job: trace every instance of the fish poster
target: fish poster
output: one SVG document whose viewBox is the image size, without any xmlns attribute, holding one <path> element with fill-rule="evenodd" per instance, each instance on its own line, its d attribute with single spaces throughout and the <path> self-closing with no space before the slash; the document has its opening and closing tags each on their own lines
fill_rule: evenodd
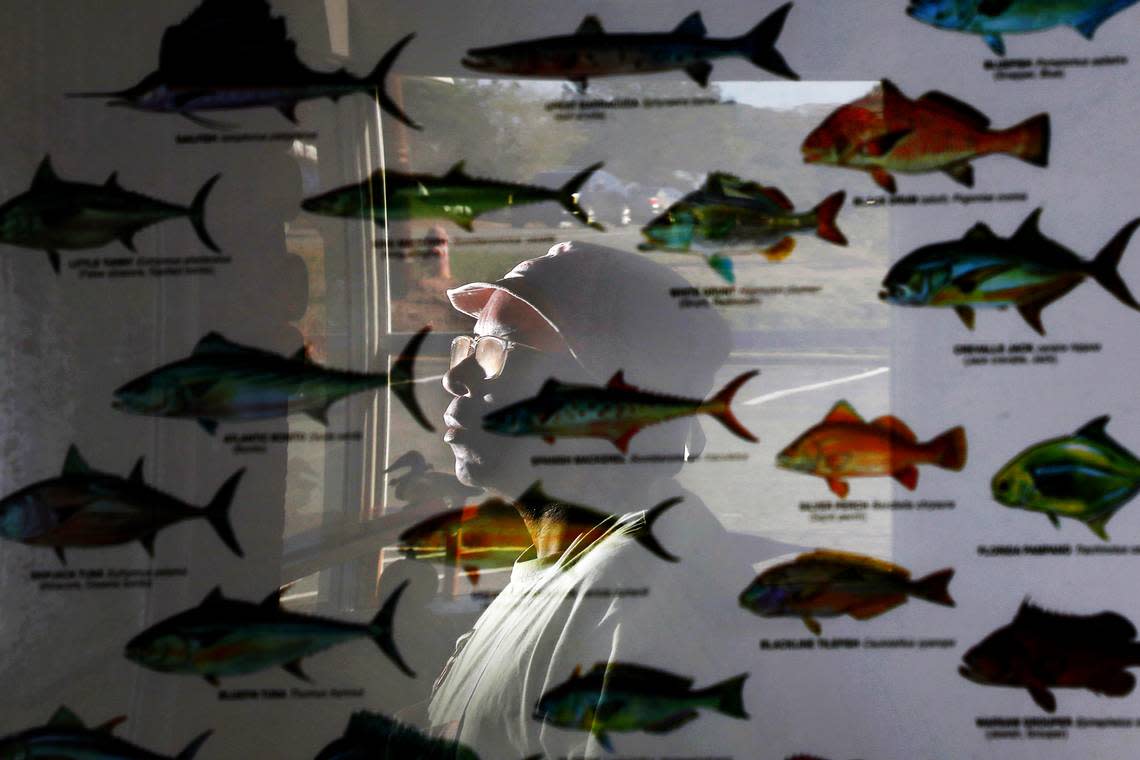
<svg viewBox="0 0 1140 760">
<path fill-rule="evenodd" d="M 1140 198 L 1140 2 L 1136 0 L 566 0 L 175 0 L 36 3 L 0 0 L 4 119 L 0 124 L 0 645 L 0 758 L 598 760 L 1049 760 L 1135 757 L 1140 749 L 1140 400 Z"/>
</svg>

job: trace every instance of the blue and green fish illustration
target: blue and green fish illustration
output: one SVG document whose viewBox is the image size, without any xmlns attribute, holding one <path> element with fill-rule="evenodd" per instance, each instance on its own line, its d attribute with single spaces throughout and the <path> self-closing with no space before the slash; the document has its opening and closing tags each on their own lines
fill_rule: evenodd
<svg viewBox="0 0 1140 760">
<path fill-rule="evenodd" d="M 29 729 L 0 739 L 0 760 L 191 760 L 213 732 L 208 730 L 200 734 L 175 756 L 157 754 L 113 735 L 114 729 L 126 720 L 125 716 L 118 716 L 98 726 L 89 728 L 68 707 L 60 707 L 45 725 Z"/>
</svg>

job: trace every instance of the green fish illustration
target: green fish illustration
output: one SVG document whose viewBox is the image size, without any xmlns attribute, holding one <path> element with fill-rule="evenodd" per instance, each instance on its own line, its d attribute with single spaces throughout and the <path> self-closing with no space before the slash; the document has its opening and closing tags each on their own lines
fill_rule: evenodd
<svg viewBox="0 0 1140 760">
<path fill-rule="evenodd" d="M 628 450 L 630 440 L 643 428 L 677 418 L 704 413 L 714 417 L 738 437 L 751 442 L 758 441 L 735 417 L 730 408 L 732 398 L 742 385 L 758 374 L 760 370 L 752 370 L 738 376 L 721 391 L 708 400 L 685 398 L 649 392 L 625 382 L 623 372 L 617 372 L 605 386 L 566 384 L 553 379 L 546 382 L 536 397 L 518 402 L 486 415 L 483 421 L 484 429 L 497 434 L 512 436 L 539 436 L 552 445 L 558 437 L 596 437 L 611 441 L 624 455 Z"/>
<path fill-rule="evenodd" d="M 734 718 L 745 719 L 749 717 L 743 706 L 743 685 L 749 674 L 742 674 L 703 689 L 693 690 L 693 679 L 635 664 L 598 662 L 585 676 L 577 667 L 568 680 L 544 694 L 539 700 L 533 718 L 563 728 L 589 731 L 608 751 L 614 751 L 608 732 L 644 731 L 660 734 L 672 732 L 699 717 L 698 708 L 711 709 Z"/>
<path fill-rule="evenodd" d="M 363 373 L 328 369 L 313 363 L 304 347 L 289 357 L 231 342 L 214 331 L 200 340 L 188 358 L 163 366 L 129 382 L 115 391 L 112 406 L 123 411 L 141 415 L 195 419 L 209 434 L 214 434 L 220 422 L 241 422 L 286 416 L 296 412 L 304 413 L 326 425 L 328 408 L 340 399 L 358 392 L 388 385 L 424 429 L 433 430 L 414 396 L 413 373 L 415 356 L 431 327 L 425 327 L 412 338 L 389 372 Z"/>
<path fill-rule="evenodd" d="M 1110 540 L 1105 528 L 1110 518 L 1140 491 L 1140 460 L 1109 436 L 1105 430 L 1110 418 L 1106 415 L 1094 419 L 1069 436 L 1052 439 L 1036 444 L 1021 452 L 998 471 L 991 481 L 993 497 L 1004 506 L 1044 513 L 1055 527 L 1060 527 L 1059 517 L 1072 518 L 1083 523 L 1102 540 Z"/>
<path fill-rule="evenodd" d="M 212 731 L 205 731 L 192 740 L 179 754 L 172 758 L 149 751 L 113 735 L 114 728 L 126 720 L 125 716 L 119 716 L 90 729 L 68 707 L 59 707 L 47 724 L 0 739 L 0 760 L 192 760 L 206 740 L 212 735 Z"/>
<path fill-rule="evenodd" d="M 201 508 L 190 505 L 146 484 L 143 479 L 143 458 L 139 459 L 127 478 L 93 470 L 83 459 L 75 446 L 70 446 L 61 476 L 34 483 L 0 500 L 0 536 L 26 544 L 52 547 L 61 561 L 66 563 L 65 548 L 106 546 L 139 541 L 152 557 L 156 535 L 161 529 L 181 521 L 200 518 L 208 521 L 228 548 L 239 557 L 244 555 L 230 523 L 229 508 L 235 491 L 245 471 L 240 469 L 221 486 L 209 504 Z"/>
<path fill-rule="evenodd" d="M 353 713 L 343 735 L 329 744 L 316 756 L 315 760 L 430 760 L 479 760 L 479 756 L 469 747 L 457 742 L 428 736 L 414 727 L 397 721 L 382 714 L 362 710 Z"/>
<path fill-rule="evenodd" d="M 890 268 L 879 296 L 885 302 L 903 306 L 953 308 L 967 328 L 974 329 L 975 308 L 1002 308 L 1014 306 L 1026 322 L 1039 334 L 1046 335 L 1041 319 L 1041 311 L 1091 277 L 1126 306 L 1140 311 L 1140 306 L 1118 273 L 1119 263 L 1132 235 L 1140 224 L 1140 218 L 1132 220 L 1121 229 L 1093 260 L 1087 261 L 1042 234 L 1038 225 L 1041 212 L 1039 207 L 1030 214 L 1011 238 L 999 238 L 984 223 L 978 223 L 959 240 L 928 245 L 909 254 Z"/>
<path fill-rule="evenodd" d="M 485 213 L 513 206 L 554 201 L 585 225 L 603 231 L 603 225 L 592 221 L 578 202 L 579 191 L 595 171 L 604 166 L 601 162 L 591 165 L 568 180 L 562 187 L 554 189 L 473 177 L 465 173 L 465 161 L 459 161 L 443 176 L 378 170 L 363 182 L 344 186 L 303 201 L 302 206 L 305 210 L 318 215 L 355 219 L 371 219 L 382 227 L 389 221 L 420 219 L 447 219 L 471 233 L 475 217 Z"/>
<path fill-rule="evenodd" d="M 277 589 L 259 604 L 226 598 L 216 587 L 200 605 L 160 622 L 133 638 L 126 646 L 126 658 L 157 672 L 198 675 L 217 687 L 220 678 L 252 673 L 279 666 L 300 679 L 309 681 L 301 666 L 302 659 L 344 642 L 363 637 L 372 639 L 402 672 L 410 677 L 415 676 L 396 649 L 392 633 L 396 604 L 407 586 L 406 580 L 390 595 L 374 618 L 366 625 L 285 611 L 280 605 L 281 589 Z"/>
<path fill-rule="evenodd" d="M 40 164 L 29 190 L 0 206 L 0 242 L 22 247 L 45 250 L 53 269 L 58 274 L 60 270 L 59 251 L 97 248 L 117 239 L 134 252 L 133 236 L 143 228 L 168 219 L 187 216 L 204 245 L 214 251 L 220 250 L 207 233 L 204 223 L 204 209 L 207 196 L 221 175 L 215 175 L 202 186 L 189 207 L 183 207 L 123 189 L 118 183 L 116 172 L 102 185 L 66 181 L 57 176 L 51 166 L 50 157 L 46 156 Z"/>
</svg>

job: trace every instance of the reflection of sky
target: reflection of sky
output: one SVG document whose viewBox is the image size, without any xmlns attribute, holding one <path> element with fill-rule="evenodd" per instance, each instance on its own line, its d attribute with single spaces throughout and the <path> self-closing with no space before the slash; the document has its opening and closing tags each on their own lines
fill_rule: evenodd
<svg viewBox="0 0 1140 760">
<path fill-rule="evenodd" d="M 859 98 L 866 94 L 878 82 L 870 81 L 735 81 L 716 83 L 726 98 L 731 98 L 742 104 L 769 109 L 791 109 L 808 104 L 843 104 Z"/>
</svg>

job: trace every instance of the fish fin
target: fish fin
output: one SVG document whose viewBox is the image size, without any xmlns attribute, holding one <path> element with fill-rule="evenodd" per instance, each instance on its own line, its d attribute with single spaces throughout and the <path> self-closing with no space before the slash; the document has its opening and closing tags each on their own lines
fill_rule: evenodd
<svg viewBox="0 0 1140 760">
<path fill-rule="evenodd" d="M 552 435 L 543 435 L 542 440 L 549 445 L 552 445 L 556 443 L 556 437 Z"/>
<path fill-rule="evenodd" d="M 104 187 L 111 189 L 121 190 L 122 189 L 118 182 L 118 171 L 113 171 L 105 182 Z"/>
<path fill-rule="evenodd" d="M 758 23 L 747 33 L 739 39 L 739 50 L 756 66 L 786 79 L 797 80 L 801 77 L 790 68 L 781 53 L 776 49 L 775 45 L 781 33 L 792 4 L 787 2 Z"/>
<path fill-rule="evenodd" d="M 743 706 L 743 686 L 749 675 L 745 673 L 711 686 L 694 694 L 693 696 L 704 696 L 709 695 L 716 696 L 718 701 L 714 708 L 723 714 L 737 718 L 746 719 L 750 717 Z"/>
<path fill-rule="evenodd" d="M 115 728 L 128 720 L 126 715 L 121 715 L 112 718 L 97 726 L 93 730 L 96 732 L 107 734 L 113 734 Z"/>
<path fill-rule="evenodd" d="M 444 213 L 445 217 L 467 232 L 474 232 L 473 222 L 474 218 L 472 215 L 460 212 Z"/>
<path fill-rule="evenodd" d="M 1039 226 L 1040 217 L 1043 210 L 1042 207 L 1038 207 L 1028 214 L 1011 237 L 1011 241 L 1017 241 L 1021 243 L 1027 243 L 1039 241 L 1044 237 L 1040 231 Z"/>
<path fill-rule="evenodd" d="M 67 565 L 64 547 L 58 546 L 53 547 L 55 553 L 59 560 L 63 565 Z"/>
<path fill-rule="evenodd" d="M 962 426 L 957 426 L 939 435 L 926 446 L 934 452 L 935 458 L 932 463 L 941 468 L 954 471 L 959 471 L 963 469 L 966 463 L 968 449 L 965 431 Z"/>
<path fill-rule="evenodd" d="M 826 241 L 845 247 L 849 242 L 837 225 L 836 219 L 839 211 L 843 204 L 846 196 L 843 190 L 830 195 L 812 210 L 817 219 L 817 227 L 816 232 L 817 236 Z"/>
<path fill-rule="evenodd" d="M 418 424 L 428 432 L 435 430 L 426 417 L 415 396 L 414 373 L 415 360 L 424 341 L 433 328 L 425 326 L 411 338 L 393 364 L 388 374 L 388 378 L 390 390 L 402 403 Z"/>
<path fill-rule="evenodd" d="M 871 175 L 876 184 L 891 194 L 897 193 L 897 185 L 892 175 L 884 169 L 880 167 L 876 167 L 870 170 Z"/>
<path fill-rule="evenodd" d="M 685 67 L 685 72 L 702 88 L 707 87 L 709 78 L 713 68 L 712 64 L 702 60 L 693 63 Z"/>
<path fill-rule="evenodd" d="M 827 484 L 830 490 L 840 498 L 844 498 L 848 495 L 850 488 L 847 482 L 837 478 L 826 478 Z"/>
<path fill-rule="evenodd" d="M 385 86 L 387 75 L 397 58 L 407 44 L 415 37 L 415 33 L 411 33 L 402 38 L 391 47 L 364 80 L 369 86 L 368 92 L 377 102 L 382 110 L 401 123 L 413 129 L 419 130 L 423 128 L 408 116 L 386 91 Z"/>
<path fill-rule="evenodd" d="M 863 423 L 864 421 L 847 400 L 839 400 L 823 418 L 823 422 L 838 423 Z"/>
<path fill-rule="evenodd" d="M 579 663 L 578 665 L 576 665 L 571 674 L 570 679 L 572 680 L 581 678 L 582 674 L 582 667 Z"/>
<path fill-rule="evenodd" d="M 64 475 L 88 475 L 93 473 L 94 471 L 85 461 L 74 444 L 69 447 L 66 455 L 62 473 Z"/>
<path fill-rule="evenodd" d="M 212 686 L 216 688 L 220 686 L 220 680 L 216 675 L 210 674 L 208 675 L 204 675 L 203 678 Z"/>
<path fill-rule="evenodd" d="M 743 197 L 762 197 L 770 201 L 779 208 L 785 211 L 794 211 L 794 205 L 791 201 L 782 191 L 775 187 L 770 187 L 760 186 L 750 182 L 745 184 L 745 188 L 755 195 L 746 195 Z"/>
<path fill-rule="evenodd" d="M 973 169 L 970 163 L 964 161 L 945 167 L 941 171 L 960 184 L 972 188 L 974 185 L 974 174 Z"/>
<path fill-rule="evenodd" d="M 954 307 L 954 311 L 961 321 L 968 329 L 973 330 L 975 325 L 975 311 L 972 307 L 963 305 L 958 305 Z"/>
<path fill-rule="evenodd" d="M 889 132 L 880 136 L 864 142 L 861 147 L 861 152 L 866 155 L 879 157 L 887 155 L 899 142 L 913 133 L 912 129 L 908 128 Z"/>
<path fill-rule="evenodd" d="M 136 250 L 133 237 L 137 230 L 127 230 L 118 236 L 120 241 L 130 252 L 136 252 Z"/>
<path fill-rule="evenodd" d="M 208 730 L 200 734 L 187 745 L 173 760 L 192 760 L 206 740 L 209 739 L 213 732 L 212 730 Z"/>
<path fill-rule="evenodd" d="M 1006 152 L 1032 165 L 1040 167 L 1047 167 L 1051 136 L 1050 117 L 1046 114 L 1042 113 L 1029 118 L 1022 122 L 1007 129 L 1001 133 L 1013 139 L 1013 147 Z"/>
<path fill-rule="evenodd" d="M 963 240 L 972 240 L 976 241 L 989 240 L 994 240 L 998 238 L 989 226 L 979 221 L 963 235 Z"/>
<path fill-rule="evenodd" d="M 637 391 L 641 389 L 626 382 L 624 378 L 624 370 L 618 370 L 610 379 L 606 385 L 606 389 L 616 390 Z"/>
<path fill-rule="evenodd" d="M 261 602 L 257 606 L 268 609 L 275 610 L 280 608 L 281 597 L 283 590 L 288 587 L 277 587 L 261 600 Z"/>
<path fill-rule="evenodd" d="M 736 392 L 746 383 L 761 372 L 757 369 L 743 373 L 735 378 L 712 398 L 702 404 L 699 410 L 711 415 L 737 437 L 752 442 L 758 442 L 758 438 L 743 426 L 731 411 L 731 403 Z"/>
<path fill-rule="evenodd" d="M 60 706 L 49 720 L 47 725 L 62 728 L 87 728 L 79 717 L 66 706 Z"/>
<path fill-rule="evenodd" d="M 209 504 L 204 508 L 203 515 L 214 529 L 220 539 L 237 557 L 243 557 L 243 551 L 234 532 L 229 516 L 229 512 L 234 493 L 245 472 L 245 468 L 241 468 L 222 484 Z"/>
<path fill-rule="evenodd" d="M 1096 30 L 1104 21 L 1112 15 L 1113 11 L 1111 10 L 1107 13 L 1098 13 L 1073 26 L 1080 34 L 1088 40 L 1092 40 Z"/>
<path fill-rule="evenodd" d="M 312 419 L 318 422 L 324 426 L 329 426 L 328 417 L 329 405 L 319 408 L 306 410 L 304 413 Z"/>
<path fill-rule="evenodd" d="M 480 571 L 478 567 L 474 565 L 465 565 L 463 570 L 472 586 L 477 586 L 480 578 Z"/>
<path fill-rule="evenodd" d="M 586 94 L 588 87 L 588 78 L 583 76 L 584 77 L 572 77 L 568 80 L 573 83 L 578 94 Z"/>
<path fill-rule="evenodd" d="M 1140 218 L 1133 220 L 1124 226 L 1087 266 L 1092 277 L 1122 303 L 1134 309 L 1140 310 L 1140 305 L 1131 293 L 1119 273 L 1118 266 L 1131 237 L 1140 224 Z"/>
<path fill-rule="evenodd" d="M 308 345 L 306 344 L 299 348 L 290 358 L 291 360 L 301 362 L 310 365 L 314 364 L 310 354 Z"/>
<path fill-rule="evenodd" d="M 465 170 L 465 158 L 455 163 L 445 174 L 443 178 L 445 179 L 454 180 L 466 179 L 468 176 Z"/>
<path fill-rule="evenodd" d="M 1046 515 L 1052 524 L 1055 529 L 1060 529 L 1061 525 L 1058 516 L 1054 513 L 1047 513 Z"/>
<path fill-rule="evenodd" d="M 909 490 L 913 491 L 917 487 L 919 474 L 917 468 L 912 465 L 899 469 L 892 473 L 892 477 Z"/>
<path fill-rule="evenodd" d="M 954 569 L 947 568 L 928 575 L 915 581 L 911 592 L 918 598 L 938 604 L 950 607 L 956 607 L 955 602 L 949 593 L 948 586 L 954 575 Z"/>
<path fill-rule="evenodd" d="M 705 26 L 700 11 L 695 11 L 683 19 L 673 31 L 675 36 L 703 37 L 707 35 L 707 30 Z"/>
<path fill-rule="evenodd" d="M 52 249 L 44 249 L 49 259 L 49 262 L 56 276 L 60 273 L 60 256 L 58 252 Z"/>
<path fill-rule="evenodd" d="M 220 250 L 209 234 L 205 226 L 205 206 L 208 195 L 221 176 L 221 174 L 216 174 L 207 180 L 195 196 L 188 211 L 190 221 L 196 233 L 203 244 L 212 251 L 219 252 Z"/>
<path fill-rule="evenodd" d="M 604 35 L 605 31 L 599 19 L 596 15 L 587 15 L 580 24 L 574 33 L 577 35 Z"/>
<path fill-rule="evenodd" d="M 191 355 L 222 353 L 240 353 L 252 351 L 249 347 L 230 341 L 216 331 L 212 331 L 200 339 L 195 345 L 191 351 Z"/>
<path fill-rule="evenodd" d="M 293 101 L 288 101 L 277 106 L 277 110 L 289 121 L 294 124 L 298 124 L 298 119 L 296 114 L 297 102 Z"/>
<path fill-rule="evenodd" d="M 1030 695 L 1036 704 L 1048 713 L 1053 714 L 1056 709 L 1056 699 L 1052 692 L 1048 689 L 1042 686 L 1029 686 L 1028 689 Z"/>
<path fill-rule="evenodd" d="M 1090 530 L 1101 539 L 1105 541 L 1110 540 L 1106 530 L 1106 526 L 1108 521 L 1112 516 L 1114 512 L 1110 511 L 1091 520 L 1086 523 Z"/>
<path fill-rule="evenodd" d="M 786 236 L 778 242 L 761 251 L 761 254 L 770 261 L 780 261 L 786 259 L 794 250 L 796 246 L 796 242 L 791 236 Z"/>
<path fill-rule="evenodd" d="M 387 598 L 376 615 L 368 625 L 368 632 L 370 636 L 377 645 L 405 675 L 415 678 L 415 674 L 405 662 L 396 647 L 393 636 L 395 611 L 398 601 L 410 582 L 406 579 Z"/>
<path fill-rule="evenodd" d="M 857 620 L 868 620 L 883 614 L 906 602 L 906 594 L 896 594 L 880 598 L 877 598 L 867 603 L 851 609 L 848 611 L 851 617 Z"/>
<path fill-rule="evenodd" d="M 984 267 L 979 267 L 963 274 L 952 281 L 955 286 L 965 294 L 969 294 L 976 290 L 979 285 L 990 278 L 1003 273 L 1010 269 L 1010 265 L 1006 263 L 1002 263 Z"/>
<path fill-rule="evenodd" d="M 735 283 L 734 266 L 731 258 L 719 254 L 715 254 L 705 260 L 709 266 L 727 282 L 731 283 Z"/>
<path fill-rule="evenodd" d="M 982 34 L 982 38 L 995 55 L 1000 56 L 1004 56 L 1006 51 L 1003 39 L 1001 35 L 997 33 Z"/>
<path fill-rule="evenodd" d="M 157 532 L 139 538 L 141 544 L 146 551 L 149 557 L 153 559 L 154 555 L 154 542 L 157 536 Z"/>
<path fill-rule="evenodd" d="M 955 119 L 968 122 L 974 128 L 980 130 L 988 129 L 991 123 L 990 118 L 969 104 L 940 91 L 931 91 L 922 95 L 916 102 L 931 110 L 938 110 Z"/>
<path fill-rule="evenodd" d="M 131 471 L 128 477 L 128 481 L 135 484 L 145 484 L 143 472 L 144 461 L 144 457 L 139 457 Z"/>
<path fill-rule="evenodd" d="M 610 439 L 622 454 L 627 454 L 630 442 L 635 435 L 642 429 L 639 425 L 627 430 L 616 439 Z"/>
<path fill-rule="evenodd" d="M 32 180 L 31 190 L 40 189 L 61 183 L 61 181 L 55 173 L 51 164 L 50 155 L 46 155 L 41 161 Z"/>
<path fill-rule="evenodd" d="M 565 210 L 581 222 L 591 228 L 604 231 L 604 226 L 597 222 L 591 221 L 588 214 L 579 204 L 578 200 L 581 189 L 595 172 L 604 166 L 604 162 L 598 162 L 587 167 L 573 176 L 557 190 L 558 201 Z"/>
<path fill-rule="evenodd" d="M 1088 687 L 1095 693 L 1101 694 L 1112 697 L 1123 697 L 1129 695 L 1134 689 L 1136 685 L 1135 676 L 1124 670 L 1114 670 L 1112 671 L 1099 673 L 1089 680 Z"/>
<path fill-rule="evenodd" d="M 822 628 L 820 624 L 816 619 L 809 615 L 803 615 L 801 619 L 810 632 L 817 636 L 821 635 L 822 631 Z"/>
<path fill-rule="evenodd" d="M 665 719 L 644 725 L 644 730 L 649 733 L 667 733 L 677 729 L 686 724 L 699 717 L 699 713 L 694 709 L 690 709 L 685 711 L 671 715 Z"/>
<path fill-rule="evenodd" d="M 981 0 L 977 8 L 978 13 L 986 16 L 993 17 L 999 16 L 1007 10 L 1013 4 L 1014 0 Z"/>
<path fill-rule="evenodd" d="M 870 426 L 887 431 L 911 443 L 916 442 L 917 438 L 913 431 L 900 419 L 891 415 L 885 415 L 875 419 L 870 422 Z"/>
<path fill-rule="evenodd" d="M 202 602 L 201 602 L 199 606 L 203 607 L 217 604 L 226 601 L 220 586 L 215 586 Z"/>
<path fill-rule="evenodd" d="M 644 527 L 635 535 L 635 540 L 645 548 L 655 555 L 667 561 L 678 562 L 679 558 L 663 548 L 651 531 L 655 522 L 666 510 L 683 501 L 683 497 L 674 497 L 661 502 L 646 512 Z"/>
<path fill-rule="evenodd" d="M 610 752 L 614 752 L 612 743 L 607 733 L 603 730 L 599 729 L 593 733 L 600 745 L 606 750 Z"/>
<path fill-rule="evenodd" d="M 197 421 L 200 427 L 210 435 L 214 435 L 218 426 L 218 422 L 214 420 L 205 418 L 198 418 Z"/>
<path fill-rule="evenodd" d="M 281 666 L 286 671 L 303 681 L 312 682 L 311 678 L 303 671 L 301 661 L 302 660 L 298 659 Z"/>
<path fill-rule="evenodd" d="M 1041 337 L 1046 335 L 1041 318 L 1041 310 L 1055 299 L 1047 299 L 1021 304 L 1016 307 L 1019 313 L 1028 325 L 1029 324 Z"/>
</svg>

